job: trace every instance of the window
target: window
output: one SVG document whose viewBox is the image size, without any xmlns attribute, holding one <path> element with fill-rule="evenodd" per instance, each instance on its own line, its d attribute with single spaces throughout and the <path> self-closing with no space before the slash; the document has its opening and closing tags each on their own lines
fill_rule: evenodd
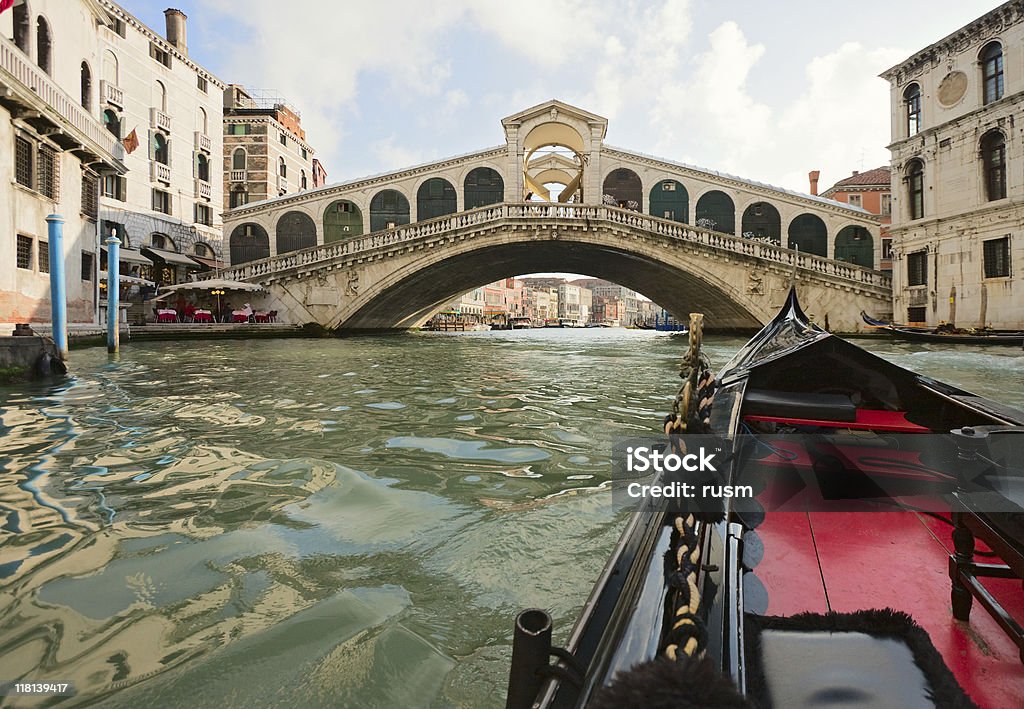
<svg viewBox="0 0 1024 709">
<path fill-rule="evenodd" d="M 926 308 L 921 306 L 916 307 L 909 307 L 907 310 L 907 318 L 908 322 L 926 322 Z"/>
<path fill-rule="evenodd" d="M 848 194 L 848 204 L 853 207 L 862 207 L 862 195 L 858 194 Z"/>
<path fill-rule="evenodd" d="M 82 176 L 81 193 L 81 213 L 95 220 L 98 216 L 98 178 L 95 174 L 87 172 L 83 172 Z"/>
<path fill-rule="evenodd" d="M 91 110 L 92 100 L 92 79 L 91 70 L 88 64 L 83 61 L 80 68 L 81 105 L 88 110 Z"/>
<path fill-rule="evenodd" d="M 287 146 L 288 142 L 287 135 L 283 132 L 279 134 L 279 140 L 282 146 Z"/>
<path fill-rule="evenodd" d="M 675 220 L 675 214 L 674 210 L 665 210 L 663 214 L 663 218 L 667 220 Z"/>
<path fill-rule="evenodd" d="M 208 135 L 208 116 L 206 110 L 201 107 L 198 109 L 197 120 L 197 127 L 200 133 L 204 135 Z"/>
<path fill-rule="evenodd" d="M 212 208 L 208 205 L 204 203 L 195 203 L 195 223 L 201 224 L 207 226 L 212 226 Z"/>
<path fill-rule="evenodd" d="M 29 15 L 27 2 L 23 1 L 15 4 L 12 10 L 14 34 L 14 43 L 23 52 L 27 55 L 29 51 L 30 16 Z"/>
<path fill-rule="evenodd" d="M 1005 139 L 1002 133 L 997 130 L 984 135 L 981 142 L 981 148 L 986 196 L 988 201 L 998 200 L 1006 197 Z"/>
<path fill-rule="evenodd" d="M 29 188 L 34 188 L 34 183 L 33 177 L 34 173 L 32 152 L 33 154 L 33 144 L 20 136 L 15 138 L 15 174 L 17 183 Z"/>
<path fill-rule="evenodd" d="M 196 160 L 196 175 L 198 179 L 206 182 L 210 182 L 210 176 L 209 161 L 205 155 L 199 154 Z"/>
<path fill-rule="evenodd" d="M 989 104 L 1002 98 L 1004 90 L 1003 57 L 1002 47 L 999 42 L 990 42 L 983 50 L 981 54 L 981 61 L 984 92 L 983 99 L 984 104 Z"/>
<path fill-rule="evenodd" d="M 924 175 L 923 164 L 920 160 L 913 160 L 909 166 L 907 176 L 909 211 L 910 219 L 921 219 L 924 215 L 924 188 L 923 179 Z"/>
<path fill-rule="evenodd" d="M 50 74 L 52 69 L 52 44 L 50 30 L 48 23 L 41 15 L 37 20 L 37 64 L 45 73 Z"/>
<path fill-rule="evenodd" d="M 301 155 L 303 160 L 307 160 L 308 158 L 308 152 L 306 148 L 302 146 L 301 151 Z"/>
<path fill-rule="evenodd" d="M 196 256 L 203 257 L 212 257 L 213 255 L 211 248 L 207 245 L 203 243 L 196 243 L 193 247 L 193 252 Z"/>
<path fill-rule="evenodd" d="M 94 275 L 94 254 L 92 253 L 83 251 L 81 255 L 81 280 L 89 282 L 93 281 Z"/>
<path fill-rule="evenodd" d="M 114 17 L 112 30 L 124 39 L 126 36 L 126 27 L 125 23 L 122 19 Z"/>
<path fill-rule="evenodd" d="M 915 83 L 911 83 L 903 93 L 906 111 L 906 121 L 907 137 L 915 135 L 919 132 L 922 126 L 921 94 L 919 85 Z"/>
<path fill-rule="evenodd" d="M 153 86 L 152 94 L 153 106 L 162 112 L 167 112 L 167 95 L 166 88 L 161 81 L 156 81 Z"/>
<path fill-rule="evenodd" d="M 927 284 L 927 251 L 920 251 L 908 254 L 907 261 L 907 277 L 909 286 L 919 286 Z"/>
<path fill-rule="evenodd" d="M 49 243 L 43 240 L 39 240 L 38 245 L 38 271 L 41 273 L 50 273 L 49 250 Z"/>
<path fill-rule="evenodd" d="M 1010 276 L 1010 240 L 1008 236 L 983 241 L 983 266 L 985 278 L 997 278 Z"/>
<path fill-rule="evenodd" d="M 17 235 L 17 268 L 28 270 L 32 270 L 33 239 L 23 235 Z"/>
<path fill-rule="evenodd" d="M 241 148 L 237 148 L 233 153 L 232 158 L 232 170 L 246 170 L 247 164 L 247 154 L 245 150 Z"/>
<path fill-rule="evenodd" d="M 126 201 L 126 179 L 118 175 L 108 173 L 103 175 L 102 190 L 102 195 L 120 201 Z"/>
<path fill-rule="evenodd" d="M 164 50 L 154 43 L 150 43 L 150 56 L 159 63 L 170 69 L 171 67 L 171 57 L 170 53 Z"/>
<path fill-rule="evenodd" d="M 882 239 L 882 247 L 881 258 L 884 260 L 892 260 L 892 239 Z"/>
<path fill-rule="evenodd" d="M 117 139 L 121 139 L 121 123 L 120 119 L 115 111 L 108 109 L 103 112 L 103 123 L 107 130 Z"/>
<path fill-rule="evenodd" d="M 880 197 L 880 211 L 881 215 L 886 216 L 891 215 L 891 197 L 890 193 L 883 193 Z"/>
<path fill-rule="evenodd" d="M 208 93 L 208 81 L 205 77 L 201 76 L 197 76 L 197 88 L 204 93 Z"/>
<path fill-rule="evenodd" d="M 280 158 L 279 163 L 279 175 L 284 178 L 288 177 L 287 176 L 287 166 L 284 158 Z"/>
<path fill-rule="evenodd" d="M 55 201 L 59 200 L 59 164 L 56 152 L 50 147 L 42 144 L 39 148 L 37 155 L 37 190 L 43 195 Z"/>
<path fill-rule="evenodd" d="M 239 136 L 251 134 L 251 125 L 246 123 L 234 123 L 229 125 L 229 135 L 234 135 Z"/>
<path fill-rule="evenodd" d="M 662 187 L 662 191 L 667 192 L 675 191 L 676 187 L 676 182 L 673 180 L 667 180 L 662 182 L 661 187 Z"/>
<path fill-rule="evenodd" d="M 166 249 L 167 247 L 168 238 L 164 234 L 155 233 L 150 236 L 150 243 L 153 248 L 162 249 Z"/>
<path fill-rule="evenodd" d="M 161 133 L 153 133 L 153 159 L 162 164 L 169 165 L 169 145 L 167 140 Z"/>
<path fill-rule="evenodd" d="M 306 174 L 303 169 L 300 173 L 300 186 L 302 190 L 307 190 L 307 179 Z"/>
<path fill-rule="evenodd" d="M 153 210 L 169 215 L 171 214 L 171 197 L 169 193 L 158 189 L 152 189 L 152 206 Z"/>
<path fill-rule="evenodd" d="M 231 192 L 230 197 L 230 208 L 235 208 L 243 206 L 248 203 L 248 192 L 244 190 L 236 190 Z"/>
</svg>

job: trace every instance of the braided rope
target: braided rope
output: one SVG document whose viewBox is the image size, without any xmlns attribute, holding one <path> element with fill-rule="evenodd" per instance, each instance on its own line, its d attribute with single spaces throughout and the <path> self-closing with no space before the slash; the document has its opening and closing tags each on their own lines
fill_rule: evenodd
<svg viewBox="0 0 1024 709">
<path fill-rule="evenodd" d="M 697 583 L 697 572 L 699 567 L 700 551 L 695 530 L 696 525 L 694 516 L 690 514 L 685 519 L 681 516 L 675 517 L 672 546 L 674 553 L 670 552 L 666 560 L 671 562 L 667 583 L 672 590 L 673 624 L 667 635 L 665 651 L 666 656 L 673 660 L 678 658 L 680 652 L 692 657 L 702 652 L 707 640 L 707 631 L 702 619 L 697 615 L 700 605 L 701 598 Z"/>
</svg>

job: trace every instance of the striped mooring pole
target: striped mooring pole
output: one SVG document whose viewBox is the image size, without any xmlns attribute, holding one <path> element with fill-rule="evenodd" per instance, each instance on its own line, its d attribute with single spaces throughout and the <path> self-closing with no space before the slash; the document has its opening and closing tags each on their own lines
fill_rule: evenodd
<svg viewBox="0 0 1024 709">
<path fill-rule="evenodd" d="M 50 214 L 45 218 L 48 225 L 48 255 L 49 263 L 52 335 L 61 359 L 68 359 L 67 300 L 65 270 L 65 260 L 63 244 L 63 230 L 64 218 L 58 214 Z"/>
</svg>

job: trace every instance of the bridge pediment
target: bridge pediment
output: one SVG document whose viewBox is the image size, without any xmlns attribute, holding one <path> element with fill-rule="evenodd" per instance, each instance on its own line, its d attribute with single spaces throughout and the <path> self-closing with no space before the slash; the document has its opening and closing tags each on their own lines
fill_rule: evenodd
<svg viewBox="0 0 1024 709">
<path fill-rule="evenodd" d="M 597 137 L 603 140 L 607 131 L 608 119 L 580 108 L 555 99 L 547 101 L 502 119 L 502 124 L 507 130 L 511 127 L 519 127 L 527 123 L 536 122 L 538 118 L 543 122 L 580 123 L 599 128 L 600 132 Z"/>
</svg>

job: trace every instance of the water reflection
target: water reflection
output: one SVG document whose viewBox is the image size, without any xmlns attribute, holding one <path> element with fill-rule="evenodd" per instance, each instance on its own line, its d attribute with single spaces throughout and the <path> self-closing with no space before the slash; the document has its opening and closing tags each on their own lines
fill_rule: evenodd
<svg viewBox="0 0 1024 709">
<path fill-rule="evenodd" d="M 0 677 L 73 679 L 83 701 L 108 706 L 494 706 L 502 704 L 512 617 L 521 606 L 547 607 L 563 638 L 618 536 L 622 518 L 605 490 L 613 438 L 656 430 L 678 386 L 677 365 L 686 341 L 661 334 L 610 330 L 559 330 L 298 341 L 130 345 L 115 364 L 100 349 L 74 352 L 75 380 L 59 387 L 0 391 Z M 1011 403 L 1024 404 L 1024 370 L 1015 352 L 925 349 L 876 342 L 871 346 L 895 362 Z M 728 360 L 741 340 L 708 338 L 707 348 L 716 366 Z"/>
</svg>

